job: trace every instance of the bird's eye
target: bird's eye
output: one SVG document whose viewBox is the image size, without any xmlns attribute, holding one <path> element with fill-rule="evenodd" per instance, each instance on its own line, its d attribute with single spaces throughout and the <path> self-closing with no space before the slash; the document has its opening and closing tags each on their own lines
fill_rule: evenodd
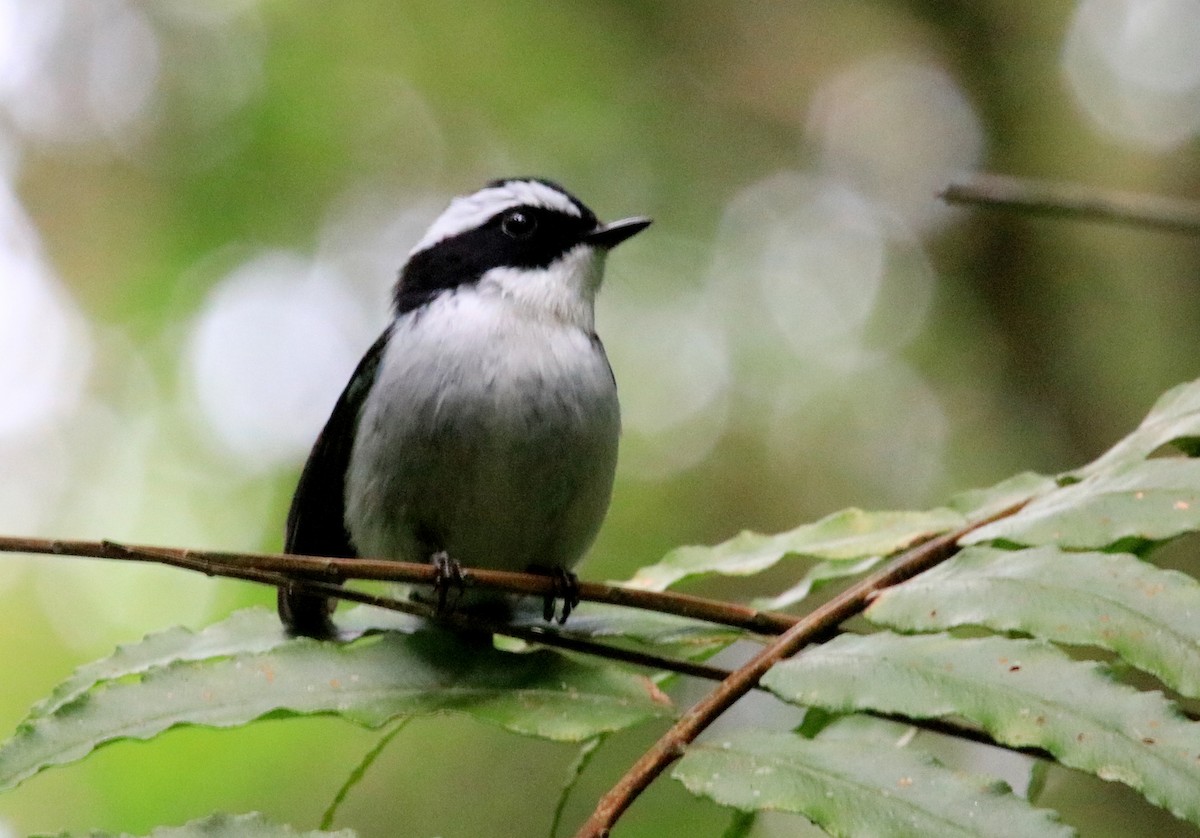
<svg viewBox="0 0 1200 838">
<path fill-rule="evenodd" d="M 508 236 L 514 239 L 525 239 L 532 235 L 537 226 L 536 218 L 529 213 L 521 210 L 512 210 L 504 214 L 501 220 L 501 229 Z"/>
</svg>

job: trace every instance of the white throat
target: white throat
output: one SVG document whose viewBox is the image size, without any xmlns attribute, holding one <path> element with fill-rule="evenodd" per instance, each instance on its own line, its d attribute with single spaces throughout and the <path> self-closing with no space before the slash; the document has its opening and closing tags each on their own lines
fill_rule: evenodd
<svg viewBox="0 0 1200 838">
<path fill-rule="evenodd" d="M 483 274 L 479 281 L 480 292 L 498 293 L 523 312 L 536 319 L 573 326 L 591 334 L 594 330 L 594 299 L 602 280 L 605 258 L 604 250 L 581 244 L 571 250 L 547 267 L 539 269 L 523 269 L 507 267 L 494 268 Z"/>
</svg>

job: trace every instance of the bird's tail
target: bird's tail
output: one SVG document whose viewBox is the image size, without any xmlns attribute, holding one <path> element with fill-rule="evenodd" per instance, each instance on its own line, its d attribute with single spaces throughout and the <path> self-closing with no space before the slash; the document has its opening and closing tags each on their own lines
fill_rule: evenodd
<svg viewBox="0 0 1200 838">
<path fill-rule="evenodd" d="M 289 634 L 296 636 L 305 636 L 320 639 L 327 639 L 336 636 L 336 629 L 331 618 L 335 602 L 329 597 L 295 591 L 290 586 L 280 587 L 278 592 L 277 605 L 280 618 Z"/>
</svg>

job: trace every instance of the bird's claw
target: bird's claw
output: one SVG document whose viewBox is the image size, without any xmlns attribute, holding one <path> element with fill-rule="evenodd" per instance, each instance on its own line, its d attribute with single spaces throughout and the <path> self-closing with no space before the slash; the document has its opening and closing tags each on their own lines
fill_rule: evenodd
<svg viewBox="0 0 1200 838">
<path fill-rule="evenodd" d="M 431 556 L 431 563 L 436 571 L 433 586 L 436 597 L 436 611 L 439 615 L 448 613 L 454 609 L 447 600 L 451 587 L 457 592 L 455 603 L 465 590 L 462 564 L 452 558 L 444 551 L 439 551 Z"/>
<path fill-rule="evenodd" d="M 557 621 L 560 625 L 564 624 L 573 610 L 580 603 L 580 587 L 577 575 L 560 566 L 549 567 L 541 566 L 531 566 L 528 571 L 551 577 L 552 591 L 545 596 L 543 604 L 543 619 L 548 622 Z M 556 617 L 556 600 L 562 600 L 562 612 Z"/>
</svg>

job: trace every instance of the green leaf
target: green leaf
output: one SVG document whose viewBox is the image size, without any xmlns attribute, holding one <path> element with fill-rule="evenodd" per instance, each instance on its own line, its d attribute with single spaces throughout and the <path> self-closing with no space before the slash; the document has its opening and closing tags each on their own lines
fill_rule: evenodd
<svg viewBox="0 0 1200 838">
<path fill-rule="evenodd" d="M 732 817 L 721 838 L 746 838 L 751 835 L 757 820 L 757 813 L 739 810 L 735 810 Z"/>
<path fill-rule="evenodd" d="M 915 718 L 958 716 L 978 724 L 998 742 L 1013 746 L 1042 748 L 1055 756 L 1062 764 L 1131 786 L 1153 803 L 1200 825 L 1200 725 L 1186 720 L 1175 705 L 1156 693 L 1142 692 L 1112 680 L 1107 670 L 1096 663 L 1075 661 L 1048 643 L 993 637 L 960 640 L 944 635 L 898 636 L 887 632 L 864 636 L 843 635 L 772 668 L 761 683 L 786 700 L 838 712 L 869 710 Z"/>
<path fill-rule="evenodd" d="M 780 810 L 802 814 L 835 836 L 868 835 L 921 838 L 929 836 L 1039 836 L 1066 836 L 1074 833 L 1050 812 L 1033 808 L 999 781 L 970 777 L 944 767 L 928 755 L 905 748 L 890 747 L 874 741 L 856 742 L 843 737 L 811 740 L 792 734 L 745 731 L 690 747 L 672 774 L 694 793 L 743 810 Z"/>
<path fill-rule="evenodd" d="M 430 622 L 421 617 L 361 603 L 349 608 L 339 609 L 335 615 L 335 619 L 339 632 L 339 639 L 350 640 L 375 631 L 397 631 L 403 633 L 412 633 L 430 627 Z M 393 594 L 399 597 L 406 586 L 397 585 L 398 592 Z M 277 621 L 276 613 L 271 611 L 269 614 Z"/>
<path fill-rule="evenodd" d="M 573 636 L 594 639 L 617 638 L 655 646 L 669 646 L 684 649 L 690 656 L 726 646 L 747 634 L 742 630 L 680 616 L 599 603 L 583 603 L 573 611 L 570 619 L 560 631 Z M 539 603 L 536 611 L 520 611 L 510 620 L 511 624 L 525 627 L 542 628 L 546 626 Z"/>
<path fill-rule="evenodd" d="M 967 490 L 954 495 L 945 505 L 972 520 L 985 519 L 1026 500 L 1054 489 L 1057 485 L 1054 479 L 1032 472 L 1023 472 L 988 488 Z"/>
<path fill-rule="evenodd" d="M 31 718 L 50 714 L 102 682 L 136 675 L 173 662 L 185 660 L 200 660 L 233 654 L 266 651 L 283 644 L 288 639 L 274 613 L 261 608 L 240 610 L 222 621 L 195 633 L 181 626 L 148 635 L 137 643 L 119 645 L 111 656 L 81 666 L 65 681 L 58 685 L 49 696 L 30 709 Z"/>
<path fill-rule="evenodd" d="M 1200 436 L 1200 379 L 1177 386 L 1163 394 L 1136 430 L 1120 441 L 1095 461 L 1074 473 L 1077 477 L 1085 477 L 1123 468 L 1140 461 L 1165 444 L 1184 440 L 1183 450 L 1188 450 L 1191 440 Z"/>
<path fill-rule="evenodd" d="M 578 784 L 584 772 L 596 754 L 605 737 L 597 736 L 582 743 L 574 759 L 568 767 L 553 814 L 549 831 L 550 838 L 556 838 L 571 794 Z"/>
<path fill-rule="evenodd" d="M 385 732 L 354 767 L 337 791 L 322 815 L 320 829 L 330 829 L 336 819 L 337 813 L 352 789 L 363 779 L 370 768 L 394 738 L 408 725 L 412 717 L 399 720 L 390 730 Z"/>
<path fill-rule="evenodd" d="M 158 827 L 144 838 L 355 838 L 356 832 L 348 829 L 331 832 L 317 830 L 298 832 L 289 826 L 273 824 L 257 812 L 243 815 L 215 814 L 177 827 Z M 118 836 L 112 833 L 95 831 L 86 833 L 86 838 L 134 838 L 126 832 Z M 84 838 L 84 833 L 58 833 L 54 838 Z"/>
<path fill-rule="evenodd" d="M 1026 799 L 1032 804 L 1036 804 L 1045 790 L 1053 763 L 1046 760 L 1035 759 L 1031 761 L 1028 785 L 1025 792 Z"/>
<path fill-rule="evenodd" d="M 960 543 L 975 544 L 995 540 L 1028 546 L 1055 545 L 1068 549 L 1099 549 L 1125 541 L 1162 541 L 1200 527 L 1200 460 L 1181 458 L 1165 458 L 1140 462 L 1122 469 L 1097 473 L 1035 499 L 1019 512 L 969 533 Z"/>
<path fill-rule="evenodd" d="M 1013 551 L 972 546 L 945 563 L 905 583 L 884 591 L 865 612 L 871 621 L 904 631 L 936 631 L 964 625 L 981 625 L 997 631 L 1018 631 L 1059 642 L 1096 646 L 1114 651 L 1131 665 L 1151 673 L 1184 695 L 1200 698 L 1200 583 L 1185 574 L 1157 568 L 1128 554 L 1064 552 L 1052 547 Z"/>
<path fill-rule="evenodd" d="M 521 733 L 555 740 L 579 741 L 669 713 L 669 700 L 646 678 L 579 661 L 546 649 L 517 655 L 499 651 L 487 643 L 472 644 L 443 631 L 426 631 L 413 634 L 385 633 L 346 645 L 295 639 L 266 652 L 199 661 L 183 661 L 149 670 L 137 680 L 110 681 L 43 716 L 30 716 L 0 748 L 0 788 L 12 786 L 46 767 L 80 759 L 95 748 L 119 739 L 147 739 L 177 725 L 236 727 L 258 719 L 320 714 L 331 715 L 371 728 L 402 716 L 454 711 Z"/>
<path fill-rule="evenodd" d="M 755 608 L 765 610 L 781 610 L 792 606 L 806 598 L 816 589 L 829 581 L 864 574 L 882 561 L 882 556 L 871 556 L 863 559 L 847 561 L 827 561 L 816 564 L 807 571 L 796 584 L 776 596 L 755 599 L 752 604 Z"/>
<path fill-rule="evenodd" d="M 1053 489 L 1056 485 L 1055 480 L 1030 472 L 1025 472 L 991 487 L 965 491 L 951 498 L 946 507 L 964 516 L 954 526 L 963 526 L 967 520 L 984 519 L 1027 500 L 1033 496 Z M 753 603 L 755 607 L 767 610 L 780 610 L 788 608 L 803 600 L 814 590 L 829 581 L 860 575 L 870 570 L 882 561 L 884 555 L 875 555 L 855 560 L 824 561 L 812 566 L 792 587 L 773 597 L 756 599 Z"/>
<path fill-rule="evenodd" d="M 50 695 L 31 709 L 30 717 L 47 715 L 103 682 L 139 675 L 157 667 L 182 661 L 197 661 L 233 655 L 269 651 L 290 641 L 274 611 L 256 607 L 239 610 L 228 617 L 197 632 L 181 627 L 175 627 L 149 635 L 135 643 L 119 645 L 111 656 L 80 666 L 68 679 L 57 686 Z M 369 606 L 358 606 L 339 612 L 337 619 L 342 634 L 349 639 L 368 631 L 382 628 L 412 632 L 422 625 L 421 620 L 408 615 Z"/>
<path fill-rule="evenodd" d="M 786 556 L 804 556 L 835 561 L 854 560 L 890 554 L 923 538 L 961 526 L 965 522 L 961 514 L 945 508 L 922 512 L 866 512 L 853 508 L 832 514 L 820 520 L 777 535 L 764 535 L 746 531 L 727 541 L 713 547 L 687 546 L 670 551 L 659 563 L 640 569 L 627 584 L 631 587 L 653 590 L 663 590 L 686 578 L 713 573 L 724 575 L 753 575 L 769 568 Z"/>
</svg>

